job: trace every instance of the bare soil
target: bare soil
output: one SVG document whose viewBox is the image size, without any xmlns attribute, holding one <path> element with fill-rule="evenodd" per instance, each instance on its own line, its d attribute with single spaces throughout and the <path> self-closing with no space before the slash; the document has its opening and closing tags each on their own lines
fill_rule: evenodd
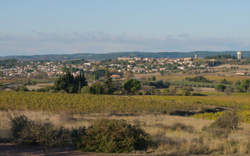
<svg viewBox="0 0 250 156">
<path fill-rule="evenodd" d="M 0 143 L 0 156 L 144 156 L 140 154 L 113 154 L 95 153 L 87 153 L 71 150 L 73 149 L 65 148 L 66 149 L 58 148 L 44 149 L 44 148 L 37 146 L 18 145 L 17 145 L 10 143 Z M 151 155 L 147 154 L 147 156 L 153 156 Z"/>
</svg>

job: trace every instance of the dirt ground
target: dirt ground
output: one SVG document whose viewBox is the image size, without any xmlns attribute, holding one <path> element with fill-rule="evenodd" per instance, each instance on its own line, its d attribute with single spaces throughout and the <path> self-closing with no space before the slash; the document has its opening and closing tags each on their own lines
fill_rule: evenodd
<svg viewBox="0 0 250 156">
<path fill-rule="evenodd" d="M 85 153 L 77 151 L 71 150 L 73 149 L 60 149 L 56 148 L 45 150 L 43 148 L 35 146 L 31 146 L 17 145 L 9 143 L 0 143 L 0 156 L 142 156 L 144 155 L 136 154 L 112 154 L 94 153 Z M 153 155 L 147 154 L 147 156 L 151 156 Z"/>
</svg>

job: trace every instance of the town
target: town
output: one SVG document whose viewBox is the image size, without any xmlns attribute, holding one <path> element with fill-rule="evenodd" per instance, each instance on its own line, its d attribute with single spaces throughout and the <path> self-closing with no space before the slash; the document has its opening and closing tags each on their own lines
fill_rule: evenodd
<svg viewBox="0 0 250 156">
<path fill-rule="evenodd" d="M 126 73 L 141 74 L 148 74 L 159 73 L 163 75 L 170 73 L 209 73 L 224 72 L 230 70 L 230 75 L 240 75 L 245 76 L 250 75 L 250 71 L 246 65 L 250 63 L 250 58 L 242 58 L 241 53 L 242 52 L 238 52 L 237 58 L 228 56 L 215 57 L 199 58 L 197 54 L 193 57 L 181 58 L 155 58 L 127 57 L 119 57 L 115 59 L 111 59 L 99 61 L 94 61 L 81 59 L 79 60 L 57 61 L 38 61 L 11 60 L 1 60 L 0 67 L 0 79 L 5 80 L 9 80 L 19 78 L 38 78 L 42 79 L 49 78 L 54 78 L 66 73 L 65 72 L 65 69 L 71 69 L 74 76 L 78 75 L 81 69 L 86 72 L 93 72 L 108 69 L 112 74 L 112 78 L 116 79 L 120 79 L 124 77 Z"/>
</svg>

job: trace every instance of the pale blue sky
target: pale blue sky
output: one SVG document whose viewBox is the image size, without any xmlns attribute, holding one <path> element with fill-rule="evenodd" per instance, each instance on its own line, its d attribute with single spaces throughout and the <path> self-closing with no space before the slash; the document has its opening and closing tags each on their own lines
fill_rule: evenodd
<svg viewBox="0 0 250 156">
<path fill-rule="evenodd" d="M 250 0 L 147 0 L 0 0 L 0 55 L 21 55 L 58 53 L 78 53 L 130 51 L 181 51 L 204 50 L 250 50 Z"/>
</svg>

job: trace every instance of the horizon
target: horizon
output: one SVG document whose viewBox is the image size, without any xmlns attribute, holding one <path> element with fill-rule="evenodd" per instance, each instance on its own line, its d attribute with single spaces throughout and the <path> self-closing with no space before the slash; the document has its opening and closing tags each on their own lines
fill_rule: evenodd
<svg viewBox="0 0 250 156">
<path fill-rule="evenodd" d="M 38 1 L 22 1 L 14 0 L 8 1 L 0 2 L 0 6 L 1 12 L 0 17 L 1 21 L 0 30 L 0 56 L 41 55 L 46 55 L 50 54 L 54 55 L 63 54 L 90 53 L 94 54 L 99 53 L 122 52 L 126 51 L 153 52 L 168 52 L 211 51 L 250 51 L 250 20 L 250 11 L 248 8 L 250 1 L 233 1 L 223 0 L 219 1 L 213 0 L 204 2 L 192 0 L 188 1 L 182 0 L 168 2 L 163 0 L 156 1 L 145 1 L 141 0 L 135 1 L 130 0 L 126 1 L 118 0 L 103 1 L 93 0 L 82 1 L 78 0 L 72 1 L 60 0 L 48 1 L 50 0 Z"/>
<path fill-rule="evenodd" d="M 201 51 L 165 51 L 161 52 L 153 51 L 126 51 L 110 52 L 103 52 L 87 53 L 61 53 L 55 54 L 57 53 L 40 54 L 36 54 L 32 55 L 33 54 L 28 55 L 30 54 L 24 55 L 26 54 L 22 55 L 0 55 L 0 58 L 11 57 L 20 57 L 25 56 L 23 57 L 38 56 L 50 56 L 55 55 L 53 56 L 68 55 L 72 55 L 87 54 L 92 55 L 90 54 L 97 55 L 102 54 L 106 55 L 104 54 L 122 53 L 204 53 L 208 52 L 212 53 L 216 53 L 233 52 L 239 52 L 235 50 L 216 51 L 203 50 Z M 242 52 L 244 55 L 244 52 L 250 52 L 250 51 L 239 51 Z"/>
</svg>

